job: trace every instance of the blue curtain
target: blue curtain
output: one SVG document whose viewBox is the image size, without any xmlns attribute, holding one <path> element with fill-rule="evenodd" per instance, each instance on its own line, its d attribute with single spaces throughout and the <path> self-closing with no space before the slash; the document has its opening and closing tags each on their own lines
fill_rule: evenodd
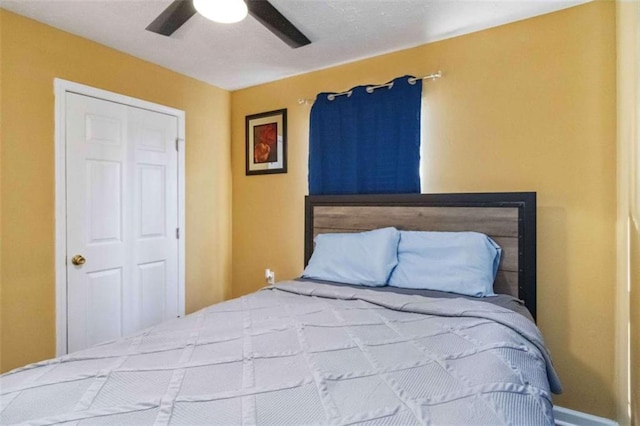
<svg viewBox="0 0 640 426">
<path fill-rule="evenodd" d="M 418 79 L 412 85 L 409 81 L 410 75 L 394 79 L 392 88 L 381 87 L 368 94 L 364 85 L 353 88 L 350 96 L 342 95 L 330 101 L 326 92 L 318 95 L 311 110 L 309 154 L 309 194 L 416 193 L 420 192 L 419 164 L 420 160 L 420 131 L 422 80 Z"/>
</svg>

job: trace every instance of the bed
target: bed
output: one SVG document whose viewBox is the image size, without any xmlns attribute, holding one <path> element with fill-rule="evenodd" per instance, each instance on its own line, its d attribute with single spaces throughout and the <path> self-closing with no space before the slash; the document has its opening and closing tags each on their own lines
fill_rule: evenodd
<svg viewBox="0 0 640 426">
<path fill-rule="evenodd" d="M 536 313 L 535 296 L 535 193 L 492 193 L 488 194 L 459 194 L 312 196 L 306 198 L 305 265 L 313 255 L 313 238 L 320 234 L 360 232 L 393 226 L 402 230 L 475 231 L 491 236 L 503 249 L 494 289 L 500 296 L 482 299 L 432 291 L 366 287 L 306 279 L 281 282 L 243 297 L 220 303 L 129 337 L 14 370 L 0 377 L 0 424 L 336 424 L 553 424 L 551 394 L 562 390 L 542 338 L 534 322 Z"/>
</svg>

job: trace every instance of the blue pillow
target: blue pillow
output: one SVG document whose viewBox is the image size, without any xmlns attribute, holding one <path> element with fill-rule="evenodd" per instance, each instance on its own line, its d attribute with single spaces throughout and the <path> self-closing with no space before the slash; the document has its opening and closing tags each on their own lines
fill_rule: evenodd
<svg viewBox="0 0 640 426">
<path fill-rule="evenodd" d="M 397 229 L 390 227 L 358 233 L 337 233 L 321 234 L 315 237 L 315 248 L 310 260 L 301 277 L 368 286 L 385 286 L 393 269 L 397 264 L 397 252 L 400 235 Z"/>
<path fill-rule="evenodd" d="M 494 296 L 493 283 L 498 270 L 502 250 L 492 239 L 483 234 L 475 232 L 433 232 L 401 231 L 398 253 L 398 263 L 389 280 L 389 285 L 394 287 L 435 290 L 479 297 Z"/>
</svg>

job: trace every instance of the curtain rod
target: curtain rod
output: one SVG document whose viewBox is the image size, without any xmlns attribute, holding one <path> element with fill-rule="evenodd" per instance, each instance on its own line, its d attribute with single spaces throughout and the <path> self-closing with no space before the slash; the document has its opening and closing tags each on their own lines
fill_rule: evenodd
<svg viewBox="0 0 640 426">
<path fill-rule="evenodd" d="M 408 79 L 409 84 L 414 84 L 418 80 L 435 80 L 442 77 L 442 73 L 439 69 L 437 72 L 421 77 L 413 77 Z M 373 93 L 374 90 L 385 87 L 389 88 L 393 87 L 393 82 L 384 84 L 371 86 L 368 86 L 366 89 L 367 93 Z M 346 95 L 351 97 L 352 90 L 347 91 L 333 94 L 329 94 L 327 97 L 330 101 L 334 100 L 336 97 Z M 301 105 L 306 105 L 313 104 L 314 100 L 312 99 L 308 99 L 300 98 L 297 103 Z"/>
</svg>

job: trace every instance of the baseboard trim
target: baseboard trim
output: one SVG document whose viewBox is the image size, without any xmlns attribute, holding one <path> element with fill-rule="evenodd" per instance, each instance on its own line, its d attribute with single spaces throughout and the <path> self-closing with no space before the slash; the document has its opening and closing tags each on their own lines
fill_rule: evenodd
<svg viewBox="0 0 640 426">
<path fill-rule="evenodd" d="M 555 426 L 618 426 L 618 423 L 612 420 L 581 412 L 557 406 L 553 406 L 553 410 L 555 419 Z"/>
</svg>

